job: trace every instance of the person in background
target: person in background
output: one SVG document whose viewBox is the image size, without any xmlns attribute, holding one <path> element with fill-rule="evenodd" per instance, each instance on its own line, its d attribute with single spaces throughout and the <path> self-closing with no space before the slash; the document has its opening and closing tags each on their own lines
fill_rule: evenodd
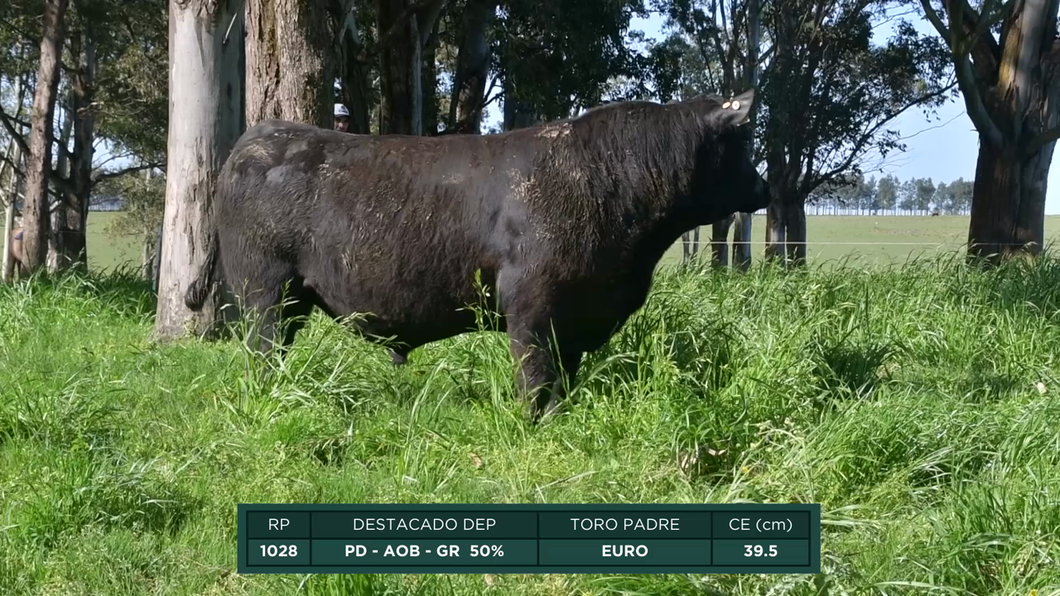
<svg viewBox="0 0 1060 596">
<path fill-rule="evenodd" d="M 346 133 L 349 125 L 349 112 L 345 105 L 337 102 L 334 106 L 334 130 Z"/>
</svg>

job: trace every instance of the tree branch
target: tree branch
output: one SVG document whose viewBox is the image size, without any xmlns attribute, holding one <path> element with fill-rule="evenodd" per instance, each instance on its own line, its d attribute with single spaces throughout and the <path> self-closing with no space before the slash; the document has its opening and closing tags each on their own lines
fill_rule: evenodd
<svg viewBox="0 0 1060 596">
<path fill-rule="evenodd" d="M 814 177 L 809 171 L 805 180 L 807 194 L 818 188 L 821 184 L 832 179 L 837 175 L 849 169 L 869 141 L 885 126 L 910 108 L 927 102 L 943 95 L 951 90 L 955 84 L 951 84 L 936 91 L 912 100 L 881 117 L 877 123 L 869 128 L 855 143 L 847 158 L 838 166 L 829 171 Z"/>
<path fill-rule="evenodd" d="M 24 177 L 25 175 L 15 162 L 11 160 L 9 155 L 2 155 L 0 158 L 3 162 L 12 168 L 14 174 L 20 177 Z"/>
<path fill-rule="evenodd" d="M 930 4 L 930 0 L 921 0 L 921 4 L 928 20 L 934 27 L 943 39 L 952 50 L 953 46 L 951 41 L 950 30 L 942 21 L 938 14 Z"/>
<path fill-rule="evenodd" d="M 385 32 L 380 35 L 376 44 L 380 52 L 385 45 L 389 44 L 392 39 L 405 25 L 407 20 L 422 11 L 433 8 L 437 4 L 444 4 L 449 0 L 420 0 L 407 6 L 393 21 L 390 27 Z M 363 53 L 357 58 L 361 61 L 368 62 L 368 57 Z"/>
<path fill-rule="evenodd" d="M 103 168 L 103 166 L 112 161 L 133 156 L 132 152 L 119 155 L 112 155 L 101 163 L 97 165 L 94 169 L 99 170 Z"/>
<path fill-rule="evenodd" d="M 24 136 L 13 127 L 16 124 L 24 128 L 30 128 L 30 124 L 19 119 L 15 116 L 8 116 L 0 105 L 0 120 L 7 132 L 18 145 L 24 155 L 29 155 L 29 148 Z M 61 153 L 65 155 L 68 159 L 74 157 L 71 151 L 58 139 L 53 136 L 52 141 Z"/>
<path fill-rule="evenodd" d="M 1029 158 L 1039 152 L 1047 144 L 1060 140 L 1060 125 L 1042 133 L 1028 142 L 1024 150 L 1024 155 Z"/>
<path fill-rule="evenodd" d="M 1001 48 L 990 33 L 990 28 L 998 19 L 1004 15 L 1005 10 L 997 10 L 995 14 L 990 14 L 995 11 L 997 0 L 985 0 L 985 4 L 981 15 L 970 6 L 966 0 L 955 0 L 960 3 L 962 33 L 966 36 L 965 42 L 967 47 L 962 48 L 965 52 L 970 54 L 974 61 L 974 65 L 981 78 L 987 79 L 996 74 L 998 64 L 1001 58 Z M 954 19 L 951 14 L 951 26 Z"/>
<path fill-rule="evenodd" d="M 91 182 L 92 187 L 107 179 L 116 178 L 125 175 L 149 169 L 154 169 L 161 168 L 165 164 L 155 163 L 149 163 L 107 172 L 100 173 L 94 177 Z"/>
<path fill-rule="evenodd" d="M 976 82 L 971 62 L 968 56 L 968 48 L 964 48 L 963 37 L 959 31 L 952 26 L 947 28 L 928 0 L 920 0 L 929 20 L 946 40 L 951 50 L 957 81 L 965 101 L 967 113 L 978 131 L 986 141 L 997 147 L 1003 143 L 1003 134 L 986 109 L 980 89 Z"/>
<path fill-rule="evenodd" d="M 9 117 L 4 110 L 0 106 L 0 120 L 8 133 L 17 144 L 24 155 L 29 155 L 29 147 L 21 133 L 15 129 L 11 121 L 14 120 L 21 125 L 21 123 L 13 118 Z"/>
</svg>

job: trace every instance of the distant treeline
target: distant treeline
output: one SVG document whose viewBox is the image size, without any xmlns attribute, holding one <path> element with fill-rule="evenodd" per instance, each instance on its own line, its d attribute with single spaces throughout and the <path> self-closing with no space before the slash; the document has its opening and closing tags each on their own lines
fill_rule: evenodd
<svg viewBox="0 0 1060 596">
<path fill-rule="evenodd" d="M 807 213 L 822 215 L 831 214 L 840 215 L 863 214 L 925 215 L 935 213 L 950 215 L 964 215 L 970 213 L 973 189 L 973 182 L 959 178 L 955 181 L 934 183 L 931 178 L 918 178 L 902 181 L 891 175 L 879 178 L 860 175 L 844 184 L 826 184 L 809 196 Z"/>
</svg>

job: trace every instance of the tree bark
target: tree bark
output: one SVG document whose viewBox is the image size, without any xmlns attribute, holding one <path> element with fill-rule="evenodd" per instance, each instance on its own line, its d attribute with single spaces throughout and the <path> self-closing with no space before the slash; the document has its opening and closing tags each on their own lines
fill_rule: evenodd
<svg viewBox="0 0 1060 596">
<path fill-rule="evenodd" d="M 4 179 L 4 174 L 8 168 L 7 159 L 13 164 L 18 164 L 21 158 L 20 146 L 11 138 L 5 151 L 6 160 L 0 164 L 0 202 L 5 206 L 4 224 L 0 247 L 0 283 L 8 283 L 13 277 L 13 256 L 11 252 L 11 244 L 13 237 L 15 203 L 17 199 L 17 172 L 12 168 L 10 181 L 5 194 Z M 21 117 L 23 101 L 23 76 L 15 76 L 14 81 L 14 91 L 13 96 L 17 102 L 15 117 Z"/>
<path fill-rule="evenodd" d="M 63 249 L 67 224 L 67 213 L 64 201 L 50 207 L 50 228 L 47 267 L 50 272 L 57 272 L 64 269 L 64 253 Z M 56 169 L 60 177 L 69 179 L 69 160 L 67 154 L 73 123 L 72 104 L 72 94 L 68 94 L 68 101 L 63 112 L 62 125 L 59 140 L 59 146 L 65 150 L 60 150 L 57 157 Z M 63 201 L 69 200 L 67 194 L 60 189 L 59 194 L 63 195 Z"/>
<path fill-rule="evenodd" d="M 395 134 L 418 135 L 423 133 L 422 54 L 421 33 L 418 20 L 407 14 L 412 0 L 377 0 L 377 32 L 395 31 L 392 36 L 379 50 L 380 58 L 380 85 L 381 99 L 380 134 Z"/>
<path fill-rule="evenodd" d="M 733 215 L 712 224 L 712 263 L 715 268 L 728 268 L 730 259 L 728 241 L 728 236 L 729 230 L 735 220 Z"/>
<path fill-rule="evenodd" d="M 331 39 L 328 28 L 327 2 L 323 0 L 246 0 L 246 125 L 251 126 L 265 119 L 273 118 L 316 125 L 325 128 L 332 128 L 334 95 Z"/>
<path fill-rule="evenodd" d="M 13 279 L 14 267 L 14 260 L 11 251 L 11 245 L 13 238 L 12 233 L 14 226 L 14 202 L 16 182 L 13 176 L 11 183 L 11 191 L 10 195 L 11 199 L 5 206 L 5 218 L 3 238 L 2 276 L 0 279 L 3 283 L 8 283 Z"/>
<path fill-rule="evenodd" d="M 503 130 L 508 131 L 531 126 L 535 124 L 537 119 L 531 105 L 518 97 L 517 84 L 510 72 L 505 74 L 503 88 L 504 93 L 503 108 Z"/>
<path fill-rule="evenodd" d="M 984 141 L 980 146 L 974 186 L 969 231 L 969 254 L 974 261 L 997 262 L 1021 253 L 1037 255 L 1042 251 L 1044 239 L 1044 215 L 1048 172 L 1053 152 L 1053 146 L 1044 147 L 1030 158 L 1021 158 L 1017 147 L 1008 146 L 998 150 Z"/>
<path fill-rule="evenodd" d="M 774 191 L 773 200 L 767 208 L 766 221 L 766 241 L 765 256 L 766 260 L 783 263 L 787 253 L 786 244 L 786 227 L 783 203 Z"/>
<path fill-rule="evenodd" d="M 191 280 L 199 273 L 214 226 L 212 204 L 218 171 L 239 135 L 242 109 L 240 104 L 242 77 L 239 68 L 242 46 L 242 28 L 233 28 L 227 44 L 223 42 L 226 28 L 240 5 L 239 0 L 171 0 L 169 12 L 169 126 L 167 156 L 166 196 L 155 330 L 155 338 L 162 339 L 179 337 L 187 330 L 199 334 L 212 330 L 219 319 L 219 292 L 211 292 L 200 312 L 192 312 L 184 305 L 184 294 Z"/>
<path fill-rule="evenodd" d="M 805 202 L 801 200 L 794 200 L 784 204 L 785 234 L 786 251 L 788 265 L 792 267 L 800 267 L 806 264 L 807 240 Z"/>
<path fill-rule="evenodd" d="M 66 228 L 63 232 L 61 267 L 87 270 L 87 221 L 92 185 L 91 175 L 94 156 L 95 124 L 94 114 L 96 55 L 96 43 L 93 29 L 87 23 L 82 31 L 83 41 L 79 58 L 79 67 L 73 78 L 72 88 L 74 125 L 74 145 L 70 176 L 74 192 L 67 196 L 66 215 Z"/>
<path fill-rule="evenodd" d="M 488 32 L 495 15 L 497 4 L 497 0 L 468 0 L 464 11 L 463 20 L 464 37 L 459 48 L 450 107 L 448 129 L 458 133 L 471 134 L 479 134 L 480 130 L 490 59 Z"/>
<path fill-rule="evenodd" d="M 438 34 L 436 21 L 435 26 L 432 30 L 423 48 L 422 82 L 421 86 L 423 97 L 423 113 L 422 117 L 423 125 L 423 134 L 430 136 L 436 136 L 438 132 L 438 115 L 439 109 L 437 87 L 437 64 Z"/>
<path fill-rule="evenodd" d="M 141 276 L 146 280 L 150 281 L 154 278 L 153 267 L 154 257 L 152 250 L 156 243 L 155 234 L 147 230 L 143 236 L 143 242 L 141 260 Z M 151 168 L 144 171 L 145 180 L 149 185 L 152 175 Z"/>
<path fill-rule="evenodd" d="M 18 174 L 12 167 L 10 181 L 4 194 L 4 173 L 8 166 L 6 160 L 0 166 L 0 194 L 0 200 L 5 206 L 4 224 L 2 238 L 2 254 L 0 264 L 0 282 L 7 283 L 12 280 L 14 271 L 14 261 L 12 252 L 15 206 L 18 195 Z M 21 151 L 19 146 L 13 138 L 9 143 L 5 155 L 12 164 L 18 164 L 21 158 Z M 15 116 L 20 116 L 22 96 L 22 77 L 15 77 L 15 95 L 20 104 Z"/>
<path fill-rule="evenodd" d="M 353 3 L 349 1 L 344 7 L 346 12 L 341 16 L 340 34 L 341 44 L 340 52 L 341 64 L 339 71 L 341 79 L 342 99 L 350 113 L 348 132 L 356 134 L 370 134 L 370 117 L 372 106 L 367 66 L 360 60 L 363 45 Z"/>
<path fill-rule="evenodd" d="M 43 34 L 40 46 L 40 62 L 34 99 L 29 146 L 29 154 L 26 161 L 26 187 L 23 218 L 23 256 L 27 271 L 31 273 L 46 264 L 47 246 L 50 224 L 49 215 L 48 180 L 51 169 L 51 153 L 53 133 L 53 118 L 59 80 L 61 53 L 64 35 L 64 19 L 69 0 L 44 0 Z"/>
<path fill-rule="evenodd" d="M 161 262 L 163 238 L 164 222 L 158 229 L 155 235 L 152 274 L 152 291 L 157 294 L 159 285 L 159 281 L 161 270 Z"/>
<path fill-rule="evenodd" d="M 750 267 L 752 261 L 751 250 L 751 246 L 752 224 L 753 214 L 749 213 L 737 213 L 735 217 L 735 225 L 733 235 L 733 265 L 740 271 L 747 271 Z"/>
</svg>

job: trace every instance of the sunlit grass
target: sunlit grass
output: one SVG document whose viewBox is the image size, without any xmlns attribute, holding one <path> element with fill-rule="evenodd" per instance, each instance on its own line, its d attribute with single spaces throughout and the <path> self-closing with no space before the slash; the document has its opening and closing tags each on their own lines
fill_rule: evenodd
<svg viewBox="0 0 1060 596">
<path fill-rule="evenodd" d="M 514 394 L 513 366 L 503 334 L 472 333 L 414 351 L 406 368 L 392 367 L 387 354 L 316 314 L 284 361 L 254 362 L 237 340 L 212 343 L 190 340 L 158 346 L 148 342 L 155 299 L 131 273 L 32 281 L 0 290 L 0 594 L 657 594 L 1058 594 L 1060 581 L 1060 263 L 1052 259 L 988 272 L 970 271 L 953 257 L 914 261 L 900 269 L 829 268 L 787 273 L 757 266 L 748 276 L 693 268 L 661 273 L 649 302 L 604 349 L 587 357 L 566 413 L 539 427 L 529 425 Z M 817 502 L 823 510 L 822 576 L 615 575 L 241 576 L 235 574 L 235 506 L 242 502 L 728 502 L 745 499 L 761 502 Z"/>
</svg>

